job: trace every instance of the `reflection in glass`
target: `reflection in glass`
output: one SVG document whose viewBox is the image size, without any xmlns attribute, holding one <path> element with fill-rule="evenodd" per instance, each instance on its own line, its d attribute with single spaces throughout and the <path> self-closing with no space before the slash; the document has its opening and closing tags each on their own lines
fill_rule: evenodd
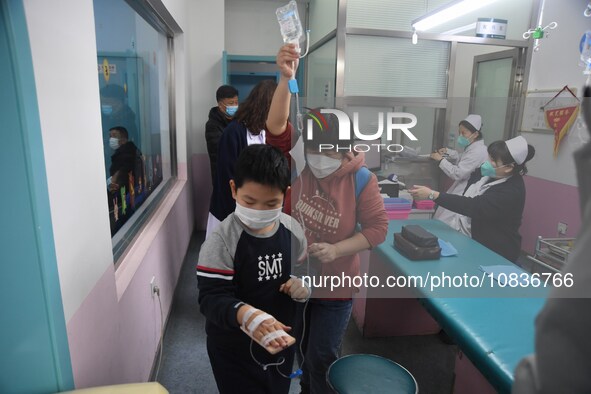
<svg viewBox="0 0 591 394">
<path fill-rule="evenodd" d="M 94 5 L 97 46 L 97 57 L 105 167 L 111 229 L 114 242 L 123 237 L 126 231 L 118 232 L 136 213 L 157 187 L 171 176 L 170 149 L 170 134 L 168 108 L 168 47 L 166 35 L 158 31 L 138 14 L 124 0 L 95 0 Z"/>
</svg>

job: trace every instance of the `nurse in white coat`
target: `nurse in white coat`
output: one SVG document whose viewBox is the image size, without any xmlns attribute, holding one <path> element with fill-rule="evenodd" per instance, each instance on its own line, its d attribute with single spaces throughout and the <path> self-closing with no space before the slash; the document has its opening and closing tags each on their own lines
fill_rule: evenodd
<svg viewBox="0 0 591 394">
<path fill-rule="evenodd" d="M 487 146 L 484 143 L 481 131 L 482 124 L 481 115 L 471 114 L 459 123 L 459 134 L 457 142 L 459 146 L 464 148 L 464 152 L 460 153 L 452 149 L 442 148 L 431 154 L 431 158 L 439 162 L 439 168 L 449 177 L 455 182 L 452 185 L 447 191 L 447 193 L 459 195 L 463 195 L 470 175 L 473 171 L 481 166 L 481 164 L 488 160 Z M 444 222 L 452 227 L 468 236 L 471 236 L 468 217 L 468 225 L 466 225 L 466 220 L 461 221 L 461 215 L 438 206 L 434 218 Z"/>
</svg>

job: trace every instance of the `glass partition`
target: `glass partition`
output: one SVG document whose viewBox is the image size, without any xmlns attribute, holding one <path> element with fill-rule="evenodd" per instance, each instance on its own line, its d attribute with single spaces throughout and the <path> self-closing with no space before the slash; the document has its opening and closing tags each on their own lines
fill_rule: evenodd
<svg viewBox="0 0 591 394">
<path fill-rule="evenodd" d="M 450 42 L 421 40 L 417 45 L 413 45 L 409 39 L 385 37 L 361 36 L 354 35 L 346 37 L 345 84 L 345 96 L 405 97 L 445 98 L 447 94 L 447 72 L 449 61 Z"/>
<path fill-rule="evenodd" d="M 415 19 L 431 11 L 451 2 L 451 0 L 414 0 L 404 1 L 378 0 L 347 0 L 347 27 L 356 28 L 379 29 L 405 31 L 412 31 L 411 22 Z M 476 24 L 479 18 L 498 19 L 507 21 L 506 32 L 506 39 L 517 40 L 523 40 L 522 34 L 529 29 L 534 0 L 498 0 L 470 13 L 448 21 L 430 30 L 429 33 L 458 35 L 476 37 Z"/>
<path fill-rule="evenodd" d="M 328 107 L 333 105 L 335 92 L 336 68 L 336 39 L 333 38 L 307 56 L 307 73 L 306 84 L 307 106 L 312 107 Z"/>
<path fill-rule="evenodd" d="M 170 89 L 169 72 L 169 36 L 146 20 L 135 11 L 143 6 L 122 0 L 94 1 L 94 8 L 97 44 L 97 64 L 102 118 L 105 167 L 105 192 L 108 196 L 111 231 L 115 248 L 123 241 L 128 241 L 135 235 L 133 228 L 153 199 L 151 194 L 172 176 L 171 147 L 171 133 L 169 113 L 169 94 Z"/>
<path fill-rule="evenodd" d="M 337 28 L 338 0 L 311 0 L 309 4 L 309 18 L 310 40 L 310 45 L 314 44 L 329 33 Z"/>
</svg>

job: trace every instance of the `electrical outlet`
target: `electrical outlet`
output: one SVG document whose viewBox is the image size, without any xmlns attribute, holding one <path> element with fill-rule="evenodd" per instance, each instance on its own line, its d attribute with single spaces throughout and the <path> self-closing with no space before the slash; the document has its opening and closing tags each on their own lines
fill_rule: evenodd
<svg viewBox="0 0 591 394">
<path fill-rule="evenodd" d="M 568 227 L 566 223 L 559 222 L 557 227 L 557 231 L 559 235 L 566 235 L 567 229 Z"/>
<path fill-rule="evenodd" d="M 150 282 L 150 293 L 152 297 L 153 298 L 156 292 L 156 289 L 155 276 L 153 276 Z"/>
</svg>

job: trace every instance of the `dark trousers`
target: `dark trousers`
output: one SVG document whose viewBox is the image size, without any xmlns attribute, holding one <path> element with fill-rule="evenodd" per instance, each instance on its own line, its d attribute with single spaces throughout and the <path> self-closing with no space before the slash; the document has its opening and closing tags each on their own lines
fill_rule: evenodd
<svg viewBox="0 0 591 394">
<path fill-rule="evenodd" d="M 285 360 L 281 366 L 269 366 L 266 370 L 253 359 L 250 353 L 250 343 L 246 341 L 231 347 L 226 344 L 221 344 L 207 337 L 207 351 L 218 389 L 221 394 L 233 394 L 237 393 L 250 394 L 288 394 L 291 380 L 280 375 L 277 368 L 285 375 L 289 376 L 292 371 L 294 352 L 294 345 L 274 356 L 270 355 L 255 342 L 252 345 L 254 354 L 258 361 L 262 363 L 277 362 L 282 356 Z"/>
<path fill-rule="evenodd" d="M 352 305 L 352 300 L 332 300 L 310 299 L 306 308 L 305 332 L 303 340 L 303 352 L 305 357 L 303 367 L 303 374 L 301 378 L 301 393 L 324 394 L 332 392 L 326 381 L 326 374 L 329 367 L 339 357 L 343 338 L 351 315 Z M 299 342 L 301 338 L 302 324 L 298 322 L 297 332 Z M 300 353 L 298 351 L 298 364 L 302 362 Z M 299 315 L 303 306 L 297 311 Z"/>
</svg>

